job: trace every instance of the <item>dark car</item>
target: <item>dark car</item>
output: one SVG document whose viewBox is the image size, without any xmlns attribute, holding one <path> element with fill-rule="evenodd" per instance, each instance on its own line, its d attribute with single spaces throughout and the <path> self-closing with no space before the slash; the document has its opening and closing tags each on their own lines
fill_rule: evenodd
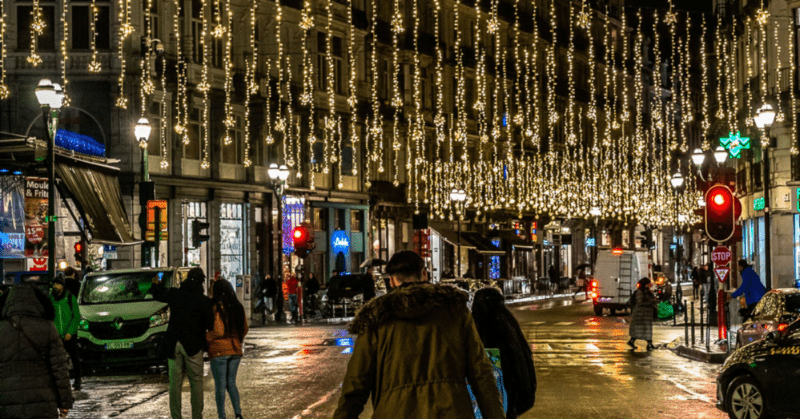
<svg viewBox="0 0 800 419">
<path fill-rule="evenodd" d="M 11 286 L 25 283 L 28 284 L 32 284 L 46 294 L 49 294 L 50 288 L 50 284 L 48 272 L 44 271 L 43 272 L 31 271 L 17 271 L 5 273 L 3 280 L 3 285 L 7 286 Z"/>
<path fill-rule="evenodd" d="M 766 293 L 748 318 L 744 321 L 742 326 L 737 333 L 736 342 L 737 348 L 763 339 L 769 332 L 787 327 L 791 323 L 800 318 L 800 289 L 775 289 Z"/>
<path fill-rule="evenodd" d="M 800 414 L 800 397 L 796 396 L 798 380 L 800 376 L 800 321 L 796 321 L 781 331 L 776 330 L 769 333 L 764 339 L 745 346 L 734 351 L 724 364 L 717 378 L 717 407 L 735 419 L 759 419 L 773 416 L 798 418 Z"/>
</svg>

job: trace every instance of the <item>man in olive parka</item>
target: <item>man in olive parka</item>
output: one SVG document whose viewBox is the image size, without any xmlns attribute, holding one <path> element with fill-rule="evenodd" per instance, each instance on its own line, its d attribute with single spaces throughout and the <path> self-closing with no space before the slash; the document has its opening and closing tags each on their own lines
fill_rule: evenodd
<svg viewBox="0 0 800 419">
<path fill-rule="evenodd" d="M 350 332 L 358 335 L 342 386 L 342 393 L 333 417 L 337 419 L 357 418 L 371 395 L 374 410 L 373 418 L 413 418 L 417 419 L 474 418 L 472 405 L 467 388 L 468 382 L 475 395 L 483 417 L 489 419 L 505 418 L 501 399 L 491 367 L 467 306 L 467 294 L 453 287 L 429 284 L 422 259 L 415 252 L 403 251 L 395 254 L 386 266 L 386 272 L 390 274 L 394 291 L 371 301 L 360 310 L 350 326 Z"/>
</svg>

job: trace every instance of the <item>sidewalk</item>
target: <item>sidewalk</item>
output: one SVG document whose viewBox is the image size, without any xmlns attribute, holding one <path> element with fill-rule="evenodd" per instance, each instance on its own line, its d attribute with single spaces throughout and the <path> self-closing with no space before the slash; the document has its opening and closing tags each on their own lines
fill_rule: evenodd
<svg viewBox="0 0 800 419">
<path fill-rule="evenodd" d="M 704 325 L 702 331 L 700 325 L 701 316 L 700 298 L 696 299 L 691 296 L 691 288 L 689 288 L 690 294 L 683 293 L 686 304 L 686 313 L 677 315 L 675 319 L 661 321 L 657 323 L 666 326 L 684 329 L 684 335 L 667 344 L 667 349 L 680 356 L 689 359 L 702 362 L 720 364 L 724 362 L 728 355 L 727 348 L 727 341 L 718 339 L 718 329 L 715 318 L 712 324 L 708 325 L 709 321 L 706 317 L 708 312 L 708 307 L 703 303 L 703 317 Z M 693 337 L 691 303 L 694 302 L 694 318 L 695 324 Z M 694 337 L 694 345 L 691 343 Z"/>
</svg>

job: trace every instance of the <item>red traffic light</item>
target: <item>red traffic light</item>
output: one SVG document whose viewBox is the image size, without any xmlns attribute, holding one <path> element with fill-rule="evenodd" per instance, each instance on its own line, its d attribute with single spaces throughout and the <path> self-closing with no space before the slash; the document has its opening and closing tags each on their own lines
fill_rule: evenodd
<svg viewBox="0 0 800 419">
<path fill-rule="evenodd" d="M 83 247 L 82 243 L 78 242 L 76 244 L 75 242 L 74 249 L 75 253 L 79 253 L 78 254 L 82 253 Z"/>
<path fill-rule="evenodd" d="M 300 243 L 304 243 L 308 241 L 309 233 L 308 231 L 305 227 L 299 226 L 293 230 L 293 239 L 295 243 L 295 244 Z"/>
<path fill-rule="evenodd" d="M 736 226 L 736 219 L 738 218 L 736 200 L 732 192 L 726 185 L 716 184 L 709 189 L 706 194 L 705 221 L 705 226 L 706 232 L 710 239 L 716 242 L 721 243 L 726 242 L 731 239 L 734 234 Z"/>
</svg>

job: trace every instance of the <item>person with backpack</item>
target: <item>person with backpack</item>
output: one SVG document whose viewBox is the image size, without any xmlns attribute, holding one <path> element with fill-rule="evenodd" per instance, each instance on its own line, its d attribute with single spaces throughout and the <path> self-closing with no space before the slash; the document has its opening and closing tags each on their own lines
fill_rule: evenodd
<svg viewBox="0 0 800 419">
<path fill-rule="evenodd" d="M 54 324 L 62 340 L 63 345 L 72 362 L 74 378 L 73 390 L 78 391 L 81 389 L 81 369 L 77 341 L 77 333 L 80 320 L 80 314 L 77 299 L 68 288 L 64 278 L 57 276 L 52 283 L 50 299 L 53 306 L 55 315 Z"/>
<path fill-rule="evenodd" d="M 240 303 L 229 281 L 216 281 L 214 284 L 212 314 L 214 320 L 212 329 L 206 332 L 211 369 L 215 384 L 215 396 L 218 418 L 225 419 L 225 406 L 226 392 L 230 397 L 236 419 L 242 419 L 239 393 L 236 383 L 238 369 L 243 353 L 243 341 L 249 329 L 244 307 Z"/>
<path fill-rule="evenodd" d="M 485 348 L 499 348 L 503 381 L 503 385 L 508 395 L 508 409 L 506 413 L 506 419 L 515 419 L 532 408 L 535 402 L 537 383 L 531 348 L 526 339 L 519 324 L 505 305 L 505 299 L 501 292 L 495 288 L 483 288 L 476 292 L 473 299 L 472 313 L 478 333 Z"/>
<path fill-rule="evenodd" d="M 63 346 L 61 337 L 53 325 L 54 309 L 47 295 L 30 285 L 25 284 L 13 287 L 3 297 L 5 303 L 0 311 L 0 418 L 30 418 L 55 419 L 62 415 L 66 415 L 73 406 L 73 396 L 70 385 L 67 354 Z"/>
<path fill-rule="evenodd" d="M 467 385 L 469 382 L 481 412 L 486 419 L 504 419 L 502 400 L 496 384 L 492 366 L 486 354 L 467 305 L 467 294 L 453 287 L 429 283 L 424 261 L 416 252 L 400 251 L 393 256 L 386 266 L 386 272 L 390 275 L 395 291 L 373 299 L 362 307 L 350 324 L 350 333 L 358 336 L 342 384 L 341 395 L 332 419 L 357 419 L 371 397 L 374 409 L 373 418 L 471 418 L 475 416 Z"/>
<path fill-rule="evenodd" d="M 206 345 L 205 332 L 212 323 L 211 314 L 211 299 L 204 295 L 205 274 L 201 268 L 195 267 L 190 269 L 185 280 L 181 283 L 180 288 L 165 288 L 157 275 L 153 275 L 150 291 L 156 300 L 167 303 L 170 310 L 170 318 L 161 348 L 161 355 L 168 360 L 169 376 L 169 405 L 172 419 L 182 419 L 181 390 L 186 375 L 189 379 L 192 419 L 201 419 L 204 406 L 203 393 L 203 350 Z"/>
</svg>

